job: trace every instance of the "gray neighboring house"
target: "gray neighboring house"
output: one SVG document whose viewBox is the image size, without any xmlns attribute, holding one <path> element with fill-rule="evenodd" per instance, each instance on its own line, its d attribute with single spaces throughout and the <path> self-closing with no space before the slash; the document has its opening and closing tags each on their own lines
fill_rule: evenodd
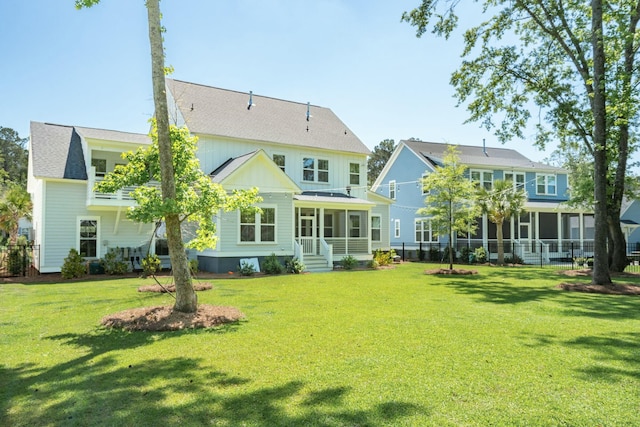
<svg viewBox="0 0 640 427">
<path fill-rule="evenodd" d="M 240 212 L 220 212 L 216 217 L 219 241 L 217 246 L 201 252 L 190 251 L 190 257 L 197 258 L 201 269 L 214 272 L 236 271 L 241 259 L 256 258 L 260 261 L 274 252 L 281 259 L 296 257 L 303 260 L 311 271 L 329 270 L 345 256 L 351 255 L 362 261 L 371 259 L 372 250 L 389 248 L 390 198 L 367 190 L 367 148 L 331 110 L 323 107 L 168 79 L 167 84 L 171 120 L 176 124 L 188 126 L 192 134 L 199 138 L 197 155 L 203 171 L 228 191 L 258 187 L 262 199 L 262 214 L 244 214 Z M 126 218 L 126 210 L 135 203 L 129 195 L 131 188 L 112 194 L 93 192 L 94 185 L 123 160 L 119 154 L 151 143 L 147 135 L 82 127 L 32 122 L 29 152 L 29 174 L 28 189 L 34 201 L 33 223 L 35 244 L 41 244 L 40 263 L 41 272 L 58 272 L 70 249 L 75 248 L 88 260 L 101 259 L 110 248 L 119 248 L 123 256 L 136 267 L 149 248 L 168 262 L 166 241 L 161 231 L 154 234 L 155 224 L 134 223 Z"/>
</svg>

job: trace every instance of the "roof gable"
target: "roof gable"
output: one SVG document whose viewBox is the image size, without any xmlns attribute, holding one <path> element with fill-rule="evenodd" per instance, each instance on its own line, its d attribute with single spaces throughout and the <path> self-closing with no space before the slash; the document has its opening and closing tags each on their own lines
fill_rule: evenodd
<svg viewBox="0 0 640 427">
<path fill-rule="evenodd" d="M 238 189 L 249 189 L 257 186 L 261 192 L 287 192 L 300 193 L 302 191 L 269 157 L 263 150 L 257 150 L 238 157 L 229 159 L 213 171 L 210 175 L 213 182 L 218 183 L 226 187 Z"/>
<path fill-rule="evenodd" d="M 186 125 L 192 133 L 315 148 L 351 152 L 369 155 L 369 150 L 355 134 L 328 108 L 218 88 L 175 80 L 167 79 L 167 87 Z"/>
</svg>

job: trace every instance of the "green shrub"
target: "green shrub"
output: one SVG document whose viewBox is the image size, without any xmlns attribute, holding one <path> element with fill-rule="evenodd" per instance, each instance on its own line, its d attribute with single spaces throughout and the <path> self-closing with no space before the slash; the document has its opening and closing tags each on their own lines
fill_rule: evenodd
<svg viewBox="0 0 640 427">
<path fill-rule="evenodd" d="M 479 247 L 475 249 L 474 254 L 477 262 L 481 264 L 486 263 L 487 261 L 487 253 L 484 247 Z"/>
<path fill-rule="evenodd" d="M 369 260 L 367 264 L 367 268 L 374 269 L 378 268 L 379 266 L 379 265 L 375 258 L 370 260 Z"/>
<path fill-rule="evenodd" d="M 28 259 L 27 251 L 25 246 L 14 246 L 9 252 L 7 262 L 8 260 L 8 270 L 11 275 L 18 275 L 23 274 L 26 270 Z"/>
<path fill-rule="evenodd" d="M 256 272 L 254 266 L 246 261 L 242 261 L 238 270 L 239 274 L 243 276 L 252 276 Z"/>
<path fill-rule="evenodd" d="M 264 259 L 262 266 L 262 271 L 267 274 L 281 274 L 285 272 L 285 268 L 274 253 Z"/>
<path fill-rule="evenodd" d="M 393 249 L 389 251 L 383 251 L 379 249 L 374 252 L 373 259 L 377 264 L 378 266 L 382 266 L 392 264 L 393 260 L 396 255 L 395 251 Z"/>
<path fill-rule="evenodd" d="M 106 274 L 113 275 L 120 275 L 126 273 L 128 270 L 128 263 L 121 259 L 120 251 L 119 248 L 110 248 L 105 256 L 101 261 L 103 267 Z"/>
<path fill-rule="evenodd" d="M 446 262 L 449 262 L 449 254 L 450 248 L 448 244 L 443 251 L 442 260 Z M 458 259 L 457 252 L 455 249 L 456 248 L 451 248 L 451 249 L 453 256 L 453 262 L 457 262 Z"/>
<path fill-rule="evenodd" d="M 84 276 L 86 273 L 86 262 L 80 255 L 76 249 L 70 249 L 68 256 L 64 260 L 63 265 L 61 269 L 61 274 L 62 278 L 67 279 L 75 278 Z"/>
<path fill-rule="evenodd" d="M 358 260 L 354 257 L 352 255 L 348 255 L 344 257 L 343 257 L 340 263 L 345 270 L 351 270 L 355 268 L 358 264 Z"/>
<path fill-rule="evenodd" d="M 194 274 L 198 273 L 199 269 L 199 263 L 198 259 L 190 259 L 189 262 L 190 273 Z"/>
<path fill-rule="evenodd" d="M 441 259 L 441 253 L 438 247 L 430 247 L 429 250 L 429 261 L 435 262 L 439 262 Z M 421 259 L 421 261 L 424 260 L 424 254 Z"/>
<path fill-rule="evenodd" d="M 469 246 L 465 246 L 461 248 L 460 253 L 461 262 L 471 264 L 476 261 L 475 260 L 475 256 L 471 256 L 473 255 L 473 253 Z"/>
<path fill-rule="evenodd" d="M 513 254 L 513 256 L 506 256 L 504 259 L 505 263 L 510 264 L 524 264 L 524 262 L 522 258 L 518 255 L 517 254 Z"/>
<path fill-rule="evenodd" d="M 306 267 L 303 262 L 296 258 L 292 258 L 294 259 L 290 259 L 286 260 L 285 264 L 285 268 L 287 272 L 295 274 L 299 274 L 303 272 L 304 271 Z"/>
<path fill-rule="evenodd" d="M 141 260 L 141 264 L 143 271 L 143 277 L 147 277 L 153 275 L 160 270 L 161 261 L 156 254 L 149 254 Z"/>
</svg>

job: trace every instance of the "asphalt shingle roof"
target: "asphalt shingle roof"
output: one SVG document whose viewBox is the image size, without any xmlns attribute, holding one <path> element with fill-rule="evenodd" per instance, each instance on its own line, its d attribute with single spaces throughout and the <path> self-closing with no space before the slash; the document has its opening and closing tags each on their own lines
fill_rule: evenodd
<svg viewBox="0 0 640 427">
<path fill-rule="evenodd" d="M 30 144 L 33 172 L 34 176 L 40 178 L 72 179 L 87 180 L 87 175 L 81 138 L 87 138 L 111 141 L 128 142 L 135 144 L 150 144 L 150 139 L 147 135 L 99 129 L 35 122 L 31 122 L 30 133 L 31 133 Z"/>
<path fill-rule="evenodd" d="M 546 171 L 553 170 L 559 171 L 563 169 L 541 163 L 532 161 L 517 151 L 512 149 L 463 145 L 455 145 L 460 152 L 459 158 L 461 163 L 472 166 L 501 167 L 510 169 L 515 168 L 544 170 Z M 449 144 L 441 143 L 427 142 L 416 140 L 405 140 L 401 141 L 414 151 L 425 157 L 430 162 L 442 163 L 442 160 Z"/>
<path fill-rule="evenodd" d="M 167 79 L 167 85 L 190 131 L 196 134 L 228 137 L 273 143 L 368 154 L 369 150 L 355 134 L 328 108 L 310 105 L 309 110 L 311 116 L 307 122 L 307 104 L 256 95 L 252 94 L 252 107 L 248 108 L 250 97 L 249 93 L 229 90 L 175 80 Z"/>
</svg>

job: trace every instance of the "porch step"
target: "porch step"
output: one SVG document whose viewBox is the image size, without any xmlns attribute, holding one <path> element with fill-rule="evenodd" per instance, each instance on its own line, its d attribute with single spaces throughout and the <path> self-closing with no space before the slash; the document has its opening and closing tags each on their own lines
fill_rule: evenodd
<svg viewBox="0 0 640 427">
<path fill-rule="evenodd" d="M 331 265 L 331 268 L 326 260 L 323 256 L 313 255 L 305 255 L 304 257 L 305 271 L 312 272 L 325 272 L 334 270 Z"/>
</svg>

